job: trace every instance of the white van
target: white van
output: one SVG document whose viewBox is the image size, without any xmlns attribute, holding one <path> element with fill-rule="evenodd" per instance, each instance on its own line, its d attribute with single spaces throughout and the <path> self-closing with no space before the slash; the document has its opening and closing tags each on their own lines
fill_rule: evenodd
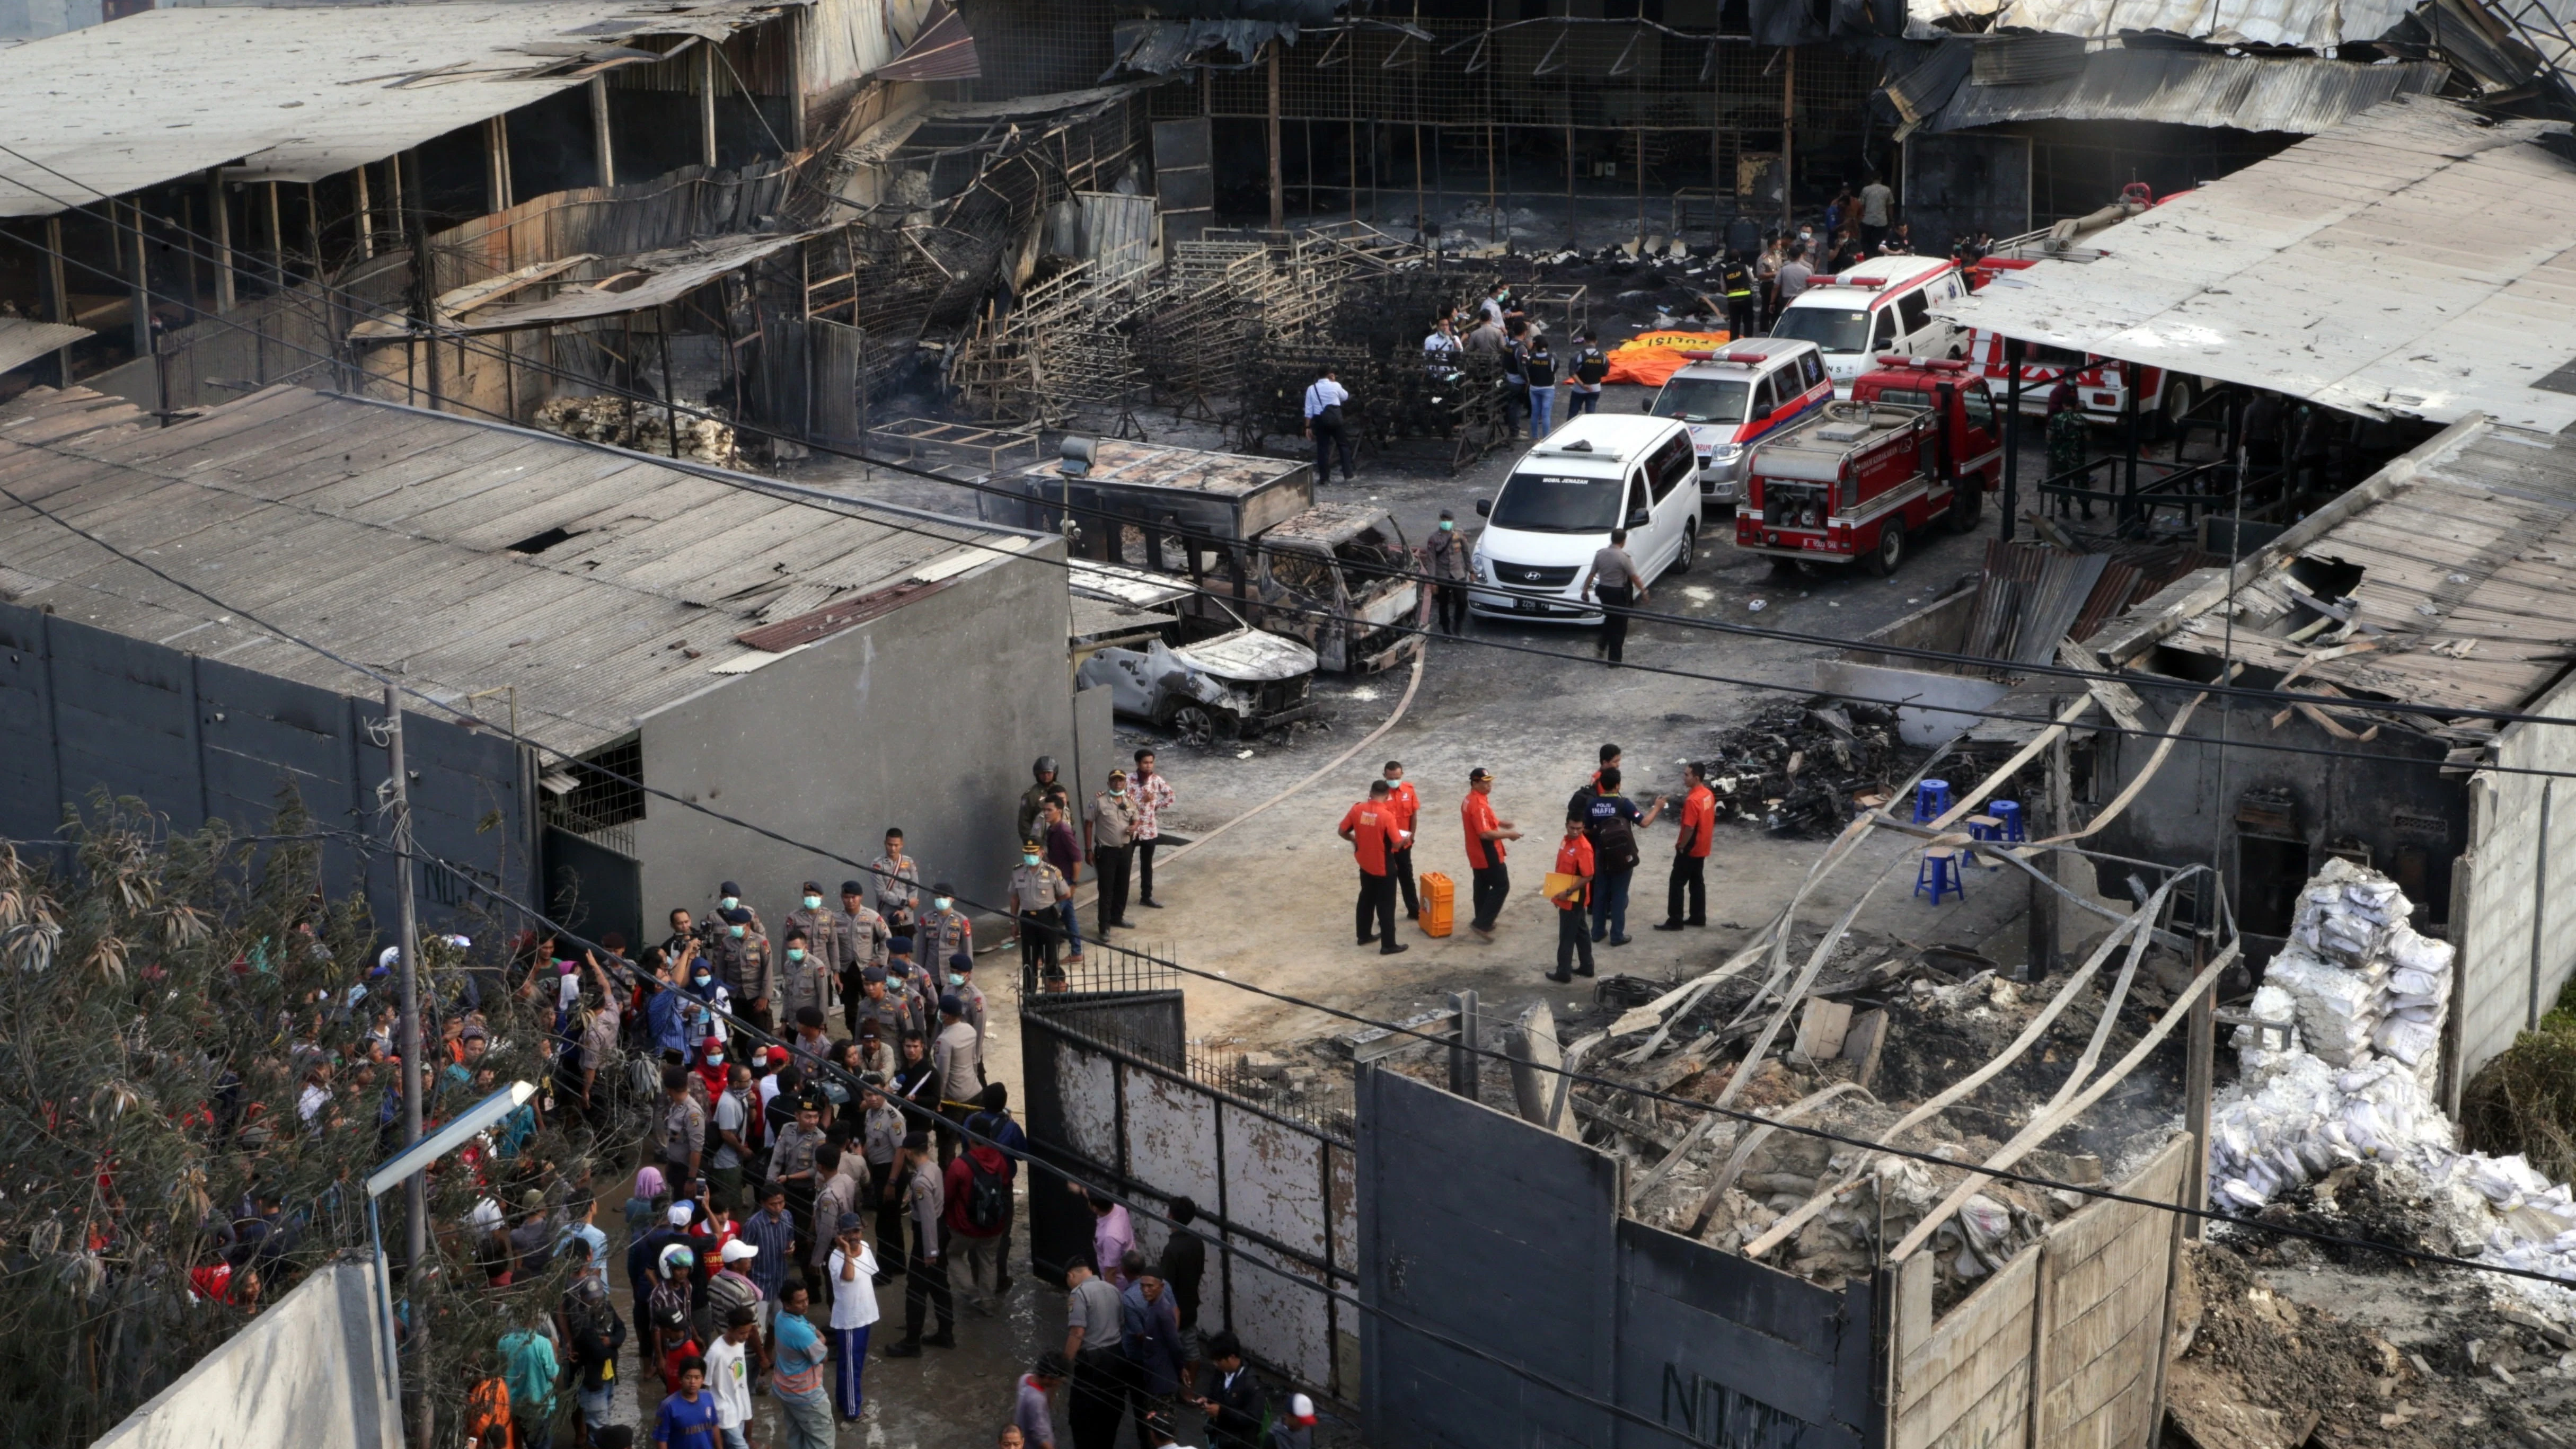
<svg viewBox="0 0 2576 1449">
<path fill-rule="evenodd" d="M 1487 615 L 1575 622 L 1600 622 L 1600 607 L 1582 597 L 1583 578 L 1614 527 L 1629 529 L 1628 549 L 1649 584 L 1664 573 L 1687 571 L 1693 559 L 1702 522 L 1697 456 L 1688 428 L 1675 418 L 1588 413 L 1559 428 L 1520 458 L 1493 499 L 1477 501 L 1477 513 L 1489 520 L 1472 549 L 1471 562 L 1478 588 L 1470 593 L 1470 611 Z"/>
<path fill-rule="evenodd" d="M 1771 330 L 1772 337 L 1810 340 L 1820 349 L 1837 398 L 1849 399 L 1852 381 L 1883 352 L 1938 359 L 1958 355 L 1968 339 L 1966 330 L 1930 312 L 1932 307 L 1964 295 L 1967 287 L 1954 262 L 1942 257 L 1891 256 L 1875 259 L 1834 277 L 1818 277 L 1780 313 Z"/>
</svg>

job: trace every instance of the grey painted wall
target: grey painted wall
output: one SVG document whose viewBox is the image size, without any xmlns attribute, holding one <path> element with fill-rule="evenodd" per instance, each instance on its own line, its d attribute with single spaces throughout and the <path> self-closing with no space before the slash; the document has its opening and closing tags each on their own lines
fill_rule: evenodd
<svg viewBox="0 0 2576 1449">
<path fill-rule="evenodd" d="M 329 1264 L 311 1275 L 95 1443 L 92 1449 L 300 1449 L 321 1444 L 353 1449 L 400 1449 L 403 1437 L 392 1378 L 385 1370 L 384 1321 L 373 1261 L 359 1260 Z"/>
<path fill-rule="evenodd" d="M 66 804 L 86 809 L 93 789 L 139 798 L 181 832 L 221 817 L 245 834 L 269 831 L 282 788 L 291 784 L 319 826 L 383 835 L 375 811 L 375 787 L 388 776 L 387 754 L 368 735 L 367 722 L 383 714 L 379 699 L 353 699 L 15 605 L 0 605 L 0 834 L 21 841 L 56 838 Z M 415 889 L 424 929 L 488 933 L 489 888 L 523 901 L 533 900 L 535 877 L 519 749 L 506 740 L 406 709 L 405 738 L 417 840 L 423 852 L 460 865 L 464 874 L 415 861 Z M 326 890 L 364 890 L 381 934 L 390 940 L 397 920 L 392 861 L 328 843 L 323 853 Z"/>
<path fill-rule="evenodd" d="M 876 858 L 887 826 L 903 828 L 927 886 L 948 879 L 966 896 L 998 907 L 1017 856 L 1013 815 L 1035 757 L 1074 757 L 1072 702 L 1067 659 L 1068 598 L 1057 540 L 957 577 L 948 587 L 647 718 L 641 727 L 644 780 L 649 785 L 864 863 Z M 705 912 L 721 880 L 737 880 L 775 934 L 805 878 L 822 882 L 828 896 L 857 870 L 660 799 L 648 799 L 635 834 L 648 931 L 675 905 Z"/>
</svg>

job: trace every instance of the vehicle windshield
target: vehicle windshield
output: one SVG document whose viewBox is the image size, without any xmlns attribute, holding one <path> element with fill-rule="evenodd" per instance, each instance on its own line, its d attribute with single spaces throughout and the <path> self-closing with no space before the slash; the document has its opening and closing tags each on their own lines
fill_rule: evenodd
<svg viewBox="0 0 2576 1449">
<path fill-rule="evenodd" d="M 1652 415 L 1677 419 L 1689 424 L 1733 424 L 1743 422 L 1750 383 L 1738 378 L 1696 378 L 1675 376 L 1665 384 L 1652 406 Z"/>
<path fill-rule="evenodd" d="M 1509 478 L 1493 505 L 1490 521 L 1493 527 L 1526 531 L 1579 533 L 1607 531 L 1616 525 L 1624 487 L 1620 478 L 1586 478 L 1517 471 Z"/>
<path fill-rule="evenodd" d="M 1813 341 L 1822 351 L 1844 353 L 1861 351 L 1867 342 L 1870 319 L 1868 310 L 1825 307 L 1792 307 L 1784 309 L 1770 334 L 1776 338 L 1791 338 Z"/>
</svg>

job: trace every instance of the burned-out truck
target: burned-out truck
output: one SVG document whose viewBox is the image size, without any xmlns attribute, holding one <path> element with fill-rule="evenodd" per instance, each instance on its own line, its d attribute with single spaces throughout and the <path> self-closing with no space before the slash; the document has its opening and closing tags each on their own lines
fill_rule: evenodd
<svg viewBox="0 0 2576 1449">
<path fill-rule="evenodd" d="M 995 475 L 1015 496 L 984 495 L 984 515 L 991 521 L 1068 533 L 1076 557 L 1188 579 L 1193 591 L 1174 605 L 1190 629 L 1208 636 L 1249 626 L 1307 643 L 1325 671 L 1368 673 L 1410 661 L 1422 647 L 1418 624 L 1425 603 L 1418 560 L 1389 511 L 1368 503 L 1317 502 L 1311 463 L 1106 439 L 1070 438 L 1062 458 Z"/>
</svg>

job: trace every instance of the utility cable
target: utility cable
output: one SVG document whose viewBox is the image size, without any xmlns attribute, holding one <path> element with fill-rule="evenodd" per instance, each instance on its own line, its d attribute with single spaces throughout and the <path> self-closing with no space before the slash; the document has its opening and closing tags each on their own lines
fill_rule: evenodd
<svg viewBox="0 0 2576 1449">
<path fill-rule="evenodd" d="M 315 278 L 316 291 L 337 295 L 354 310 L 364 308 L 377 320 L 400 321 L 428 336 L 497 361 L 700 420 L 718 422 L 743 434 L 791 444 L 868 466 L 1026 505 L 1050 506 L 1071 515 L 1089 515 L 1114 528 L 1128 524 L 1181 539 L 1188 549 L 1209 542 L 1221 551 L 1230 540 L 1125 517 L 1105 508 L 1079 508 L 1066 501 L 1052 504 L 992 483 L 963 479 L 796 436 L 671 400 L 606 385 L 600 380 L 469 341 L 474 335 L 458 327 L 444 333 L 435 319 L 418 319 Z M 2576 727 L 2576 720 L 2519 711 L 2306 693 L 2223 684 L 2196 686 L 2185 680 L 2160 678 L 2144 681 L 2154 687 L 2208 692 L 2215 696 L 2252 698 L 2275 704 L 2308 704 L 2327 709 L 2402 714 L 2449 721 L 2476 719 L 2499 723 L 2538 723 Z M 1656 611 L 1601 605 L 1604 610 L 1638 621 L 1810 646 L 1849 648 L 1856 640 L 1715 619 L 1702 619 Z M 1970 668 L 1994 668 L 1998 660 L 1908 644 L 1870 643 L 1873 653 Z M 2021 673 L 2096 682 L 2121 677 L 2047 661 L 2013 665 Z M 1352 571 L 1368 576 L 1408 580 L 1435 586 L 1441 582 L 1426 571 L 1352 563 Z M 13 233 L 20 244 L 129 286 L 132 280 Z M 84 204 L 65 201 L 12 176 L 0 177 L 60 205 L 88 212 Z M 1526 592 L 1498 583 L 1478 585 L 1478 591 L 1518 597 Z M 28 162 L 94 193 L 94 188 L 39 162 Z M 142 235 L 141 229 L 112 214 L 107 224 Z M 279 339 L 269 339 L 320 358 L 326 355 Z M 1216 600 L 1229 597 L 1201 587 L 1192 591 Z M 29 161 L 23 154 L 1 145 L 0 152 Z M 203 241 L 203 236 L 183 228 L 172 228 Z"/>
</svg>

